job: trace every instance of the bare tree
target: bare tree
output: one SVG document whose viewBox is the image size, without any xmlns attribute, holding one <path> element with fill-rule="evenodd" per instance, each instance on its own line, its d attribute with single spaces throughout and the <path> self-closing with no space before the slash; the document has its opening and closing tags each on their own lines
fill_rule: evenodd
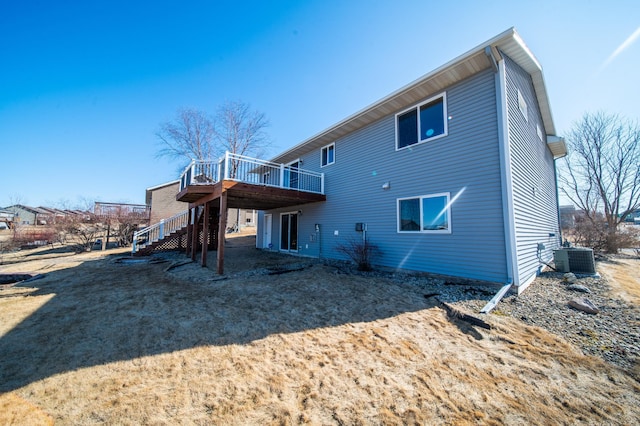
<svg viewBox="0 0 640 426">
<path fill-rule="evenodd" d="M 25 205 L 26 201 L 25 197 L 21 194 L 17 193 L 13 192 L 15 193 L 10 194 L 8 198 L 10 207 L 11 206 L 16 205 Z"/>
<path fill-rule="evenodd" d="M 225 151 L 236 154 L 243 155 L 250 155 L 258 157 L 264 154 L 264 150 L 269 146 L 269 139 L 265 129 L 269 126 L 269 122 L 264 113 L 252 109 L 249 104 L 239 101 L 227 101 L 218 108 L 215 118 L 214 127 L 214 132 L 216 143 Z"/>
<path fill-rule="evenodd" d="M 579 208 L 583 210 L 585 217 L 596 228 L 603 228 L 605 252 L 616 253 L 620 247 L 619 226 L 630 213 L 640 208 L 640 128 L 636 122 L 625 120 L 618 115 L 599 112 L 594 114 L 586 113 L 581 120 L 575 123 L 568 136 L 569 154 L 565 159 L 565 168 L 559 177 L 562 192 Z M 601 227 L 603 219 L 605 226 Z"/>
<path fill-rule="evenodd" d="M 179 110 L 173 120 L 162 123 L 156 134 L 161 143 L 162 147 L 157 153 L 157 157 L 166 157 L 172 159 L 189 160 L 193 159 L 202 160 L 208 160 L 217 158 L 220 154 L 220 151 L 216 149 L 214 138 L 214 128 L 212 118 L 202 111 L 187 108 Z"/>
<path fill-rule="evenodd" d="M 97 237 L 101 235 L 104 231 L 104 227 L 98 223 L 83 223 L 79 218 L 72 218 L 65 222 L 66 227 L 63 229 L 67 236 L 71 235 L 75 239 L 79 251 L 91 251 L 95 242 Z"/>
</svg>

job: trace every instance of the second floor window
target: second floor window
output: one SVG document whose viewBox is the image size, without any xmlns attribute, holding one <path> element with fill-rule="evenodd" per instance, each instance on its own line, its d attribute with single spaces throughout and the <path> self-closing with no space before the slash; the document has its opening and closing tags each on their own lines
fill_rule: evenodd
<svg viewBox="0 0 640 426">
<path fill-rule="evenodd" d="M 335 144 L 330 144 L 330 145 L 323 147 L 321 151 L 321 167 L 323 167 L 334 163 L 335 161 Z"/>
<path fill-rule="evenodd" d="M 447 134 L 446 116 L 446 94 L 443 93 L 396 115 L 396 149 L 401 149 L 438 137 L 443 136 Z"/>
</svg>

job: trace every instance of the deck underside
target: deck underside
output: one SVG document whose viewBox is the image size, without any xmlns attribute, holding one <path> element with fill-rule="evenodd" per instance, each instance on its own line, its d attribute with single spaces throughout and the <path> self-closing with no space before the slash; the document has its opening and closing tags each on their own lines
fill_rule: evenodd
<svg viewBox="0 0 640 426">
<path fill-rule="evenodd" d="M 267 210 L 316 202 L 326 201 L 326 195 L 301 191 L 293 189 L 284 189 L 268 186 L 243 183 L 229 180 L 225 180 L 211 185 L 191 185 L 177 194 L 176 199 L 183 202 L 189 202 L 191 208 L 211 202 L 215 206 L 223 193 L 226 192 L 228 208 L 236 208 L 262 210 Z"/>
<path fill-rule="evenodd" d="M 213 184 L 201 185 L 189 185 L 177 194 L 176 200 L 189 203 L 189 218 L 187 228 L 187 251 L 195 261 L 197 251 L 200 246 L 202 267 L 207 265 L 207 246 L 212 245 L 217 246 L 217 274 L 224 274 L 224 235 L 226 230 L 227 216 L 228 209 L 235 208 L 265 210 L 295 206 L 310 203 L 326 201 L 326 195 L 286 188 L 282 188 L 244 183 L 230 180 L 224 180 Z"/>
</svg>

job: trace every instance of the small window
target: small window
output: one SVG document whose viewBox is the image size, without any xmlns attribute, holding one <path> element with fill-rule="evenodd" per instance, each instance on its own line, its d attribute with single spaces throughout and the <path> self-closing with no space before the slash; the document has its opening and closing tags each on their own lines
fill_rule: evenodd
<svg viewBox="0 0 640 426">
<path fill-rule="evenodd" d="M 543 137 L 541 128 L 539 124 L 537 126 L 537 135 L 541 141 L 543 141 Z"/>
<path fill-rule="evenodd" d="M 334 163 L 335 161 L 335 144 L 330 144 L 330 145 L 323 147 L 321 151 L 321 167 L 323 167 Z"/>
<path fill-rule="evenodd" d="M 444 193 L 404 199 L 398 199 L 398 232 L 448 233 L 451 233 L 450 220 L 450 197 L 449 193 Z"/>
<path fill-rule="evenodd" d="M 446 94 L 441 94 L 407 110 L 396 115 L 396 149 L 400 149 L 438 137 L 447 135 L 446 112 Z"/>
<path fill-rule="evenodd" d="M 526 101 L 519 90 L 517 91 L 518 101 L 518 107 L 526 121 L 528 121 L 528 109 Z"/>
</svg>

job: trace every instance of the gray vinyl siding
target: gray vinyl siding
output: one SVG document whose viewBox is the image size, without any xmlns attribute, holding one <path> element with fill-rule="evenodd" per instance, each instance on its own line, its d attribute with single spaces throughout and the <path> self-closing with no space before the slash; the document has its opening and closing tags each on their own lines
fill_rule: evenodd
<svg viewBox="0 0 640 426">
<path fill-rule="evenodd" d="M 552 250 L 559 247 L 559 234 L 555 169 L 554 159 L 546 144 L 546 135 L 530 76 L 509 58 L 505 56 L 508 121 L 508 130 L 510 142 L 513 200 L 518 273 L 516 283 L 523 284 L 537 274 L 541 265 L 537 257 L 537 243 L 543 243 L 546 248 L 542 253 L 543 260 L 548 261 L 552 256 Z M 528 121 L 524 119 L 518 105 L 518 89 L 526 101 Z M 544 141 L 537 135 L 537 126 L 541 128 Z"/>
<path fill-rule="evenodd" d="M 301 210 L 299 235 L 300 255 L 340 259 L 345 257 L 335 247 L 352 239 L 361 239 L 363 234 L 355 232 L 355 224 L 362 221 L 368 225 L 367 237 L 369 241 L 379 246 L 382 254 L 374 263 L 382 266 L 444 274 L 496 282 L 505 282 L 507 274 L 500 173 L 495 79 L 492 70 L 486 70 L 446 90 L 447 98 L 448 136 L 398 151 L 395 147 L 395 114 L 391 115 L 335 141 L 335 163 L 320 169 L 320 148 L 302 157 L 304 168 L 325 173 L 326 202 L 273 211 L 273 241 L 276 248 L 280 245 L 280 212 Z M 460 194 L 450 210 L 451 234 L 397 233 L 397 199 L 421 196 L 449 191 L 452 199 Z M 381 189 L 385 181 L 390 183 L 390 190 Z M 316 236 L 314 224 L 320 224 L 320 233 Z M 439 94 L 434 92 L 425 98 Z"/>
</svg>

